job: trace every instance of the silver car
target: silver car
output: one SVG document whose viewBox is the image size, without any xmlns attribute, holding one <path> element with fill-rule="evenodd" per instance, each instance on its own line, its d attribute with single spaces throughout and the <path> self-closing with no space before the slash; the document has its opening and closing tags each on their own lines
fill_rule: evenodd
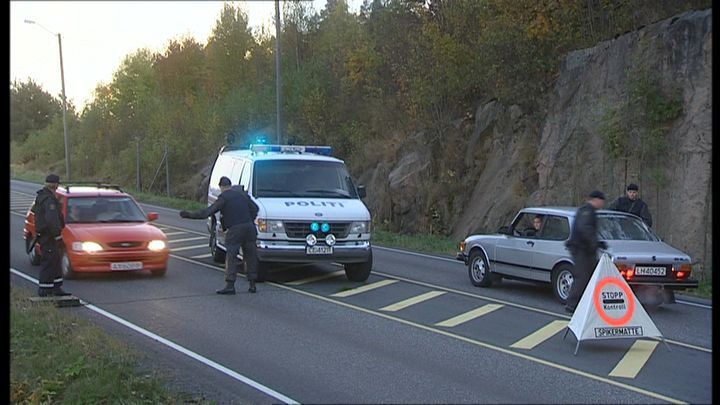
<svg viewBox="0 0 720 405">
<path fill-rule="evenodd" d="M 555 297 L 564 305 L 573 281 L 571 270 L 573 263 L 565 243 L 569 237 L 577 207 L 533 207 L 520 210 L 510 225 L 500 227 L 497 233 L 490 235 L 469 235 L 461 244 L 457 259 L 468 265 L 469 278 L 474 286 L 490 287 L 493 282 L 504 278 L 536 281 L 551 283 Z M 623 212 L 598 210 L 598 237 L 607 243 L 607 250 L 616 266 L 643 304 L 652 307 L 674 302 L 674 291 L 698 287 L 698 281 L 690 279 L 692 264 L 689 256 L 665 243 L 637 216 Z"/>
</svg>

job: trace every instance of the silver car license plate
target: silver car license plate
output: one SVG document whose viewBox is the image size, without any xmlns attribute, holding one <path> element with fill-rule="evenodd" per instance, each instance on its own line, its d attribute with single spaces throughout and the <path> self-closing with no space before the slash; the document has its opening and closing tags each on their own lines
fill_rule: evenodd
<svg viewBox="0 0 720 405">
<path fill-rule="evenodd" d="M 333 247 L 329 246 L 315 245 L 317 246 L 310 246 L 306 247 L 306 254 L 311 255 L 328 255 L 333 253 Z"/>
<path fill-rule="evenodd" d="M 111 263 L 111 270 L 116 271 L 135 270 L 139 270 L 143 268 L 143 266 L 142 262 L 113 262 L 115 263 Z"/>
<path fill-rule="evenodd" d="M 666 267 L 644 266 L 639 266 L 635 268 L 635 275 L 642 276 L 666 276 Z"/>
</svg>

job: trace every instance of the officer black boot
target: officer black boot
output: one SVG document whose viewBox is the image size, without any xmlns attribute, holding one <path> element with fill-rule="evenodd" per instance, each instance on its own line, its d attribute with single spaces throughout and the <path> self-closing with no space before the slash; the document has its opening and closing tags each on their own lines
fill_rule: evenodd
<svg viewBox="0 0 720 405">
<path fill-rule="evenodd" d="M 255 281 L 253 280 L 249 280 L 249 286 L 248 291 L 251 293 L 255 293 L 256 291 Z"/>
<path fill-rule="evenodd" d="M 68 296 L 72 295 L 72 294 L 65 291 L 60 287 L 62 286 L 55 286 L 52 290 L 52 295 L 57 296 Z"/>
<path fill-rule="evenodd" d="M 228 282 L 226 282 L 226 284 L 224 288 L 216 291 L 217 294 L 225 294 L 234 295 L 236 291 L 235 290 L 234 283 Z"/>
</svg>

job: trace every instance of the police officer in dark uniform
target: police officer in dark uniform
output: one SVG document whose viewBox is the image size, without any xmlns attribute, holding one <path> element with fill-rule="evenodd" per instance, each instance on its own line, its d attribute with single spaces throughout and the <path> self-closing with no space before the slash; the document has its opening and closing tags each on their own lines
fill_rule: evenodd
<svg viewBox="0 0 720 405">
<path fill-rule="evenodd" d="M 608 209 L 618 211 L 626 212 L 639 216 L 650 228 L 652 225 L 652 218 L 646 203 L 638 197 L 638 185 L 631 183 L 626 187 L 626 196 L 619 197 L 611 203 Z"/>
<path fill-rule="evenodd" d="M 226 287 L 215 292 L 219 294 L 236 294 L 234 285 L 236 281 L 239 249 L 242 248 L 249 284 L 249 292 L 256 293 L 255 282 L 257 278 L 257 256 L 256 249 L 257 231 L 254 222 L 259 209 L 241 186 L 232 186 L 229 178 L 222 176 L 219 181 L 221 193 L 213 204 L 202 210 L 191 212 L 183 210 L 178 214 L 183 218 L 204 219 L 220 211 L 221 215 L 221 226 L 226 232 L 225 244 L 227 249 L 225 277 Z"/>
<path fill-rule="evenodd" d="M 588 201 L 576 211 L 570 237 L 566 245 L 570 251 L 574 264 L 572 271 L 573 280 L 565 308 L 566 312 L 573 313 L 587 285 L 598 262 L 597 248 L 607 249 L 606 242 L 598 240 L 597 229 L 597 219 L 596 210 L 604 208 L 605 197 L 602 192 L 595 190 L 590 193 Z"/>
<path fill-rule="evenodd" d="M 42 249 L 42 255 L 39 282 L 38 295 L 42 297 L 49 296 L 67 296 L 71 294 L 62 290 L 63 279 L 61 266 L 63 243 L 61 234 L 64 227 L 64 220 L 61 210 L 61 206 L 55 194 L 60 182 L 59 175 L 51 174 L 45 178 L 45 186 L 38 192 L 32 209 L 35 215 L 35 223 L 37 235 L 37 241 Z"/>
</svg>

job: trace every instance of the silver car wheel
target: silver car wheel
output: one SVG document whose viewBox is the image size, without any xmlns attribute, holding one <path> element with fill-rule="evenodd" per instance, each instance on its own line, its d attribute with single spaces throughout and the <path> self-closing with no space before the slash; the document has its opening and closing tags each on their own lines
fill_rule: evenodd
<svg viewBox="0 0 720 405">
<path fill-rule="evenodd" d="M 486 272 L 485 262 L 482 257 L 477 257 L 472 264 L 472 275 L 474 280 L 478 282 L 482 282 L 485 278 Z"/>
<path fill-rule="evenodd" d="M 557 278 L 556 285 L 556 289 L 558 294 L 563 300 L 567 300 L 573 281 L 573 276 L 571 272 L 567 270 L 562 270 Z"/>
</svg>

